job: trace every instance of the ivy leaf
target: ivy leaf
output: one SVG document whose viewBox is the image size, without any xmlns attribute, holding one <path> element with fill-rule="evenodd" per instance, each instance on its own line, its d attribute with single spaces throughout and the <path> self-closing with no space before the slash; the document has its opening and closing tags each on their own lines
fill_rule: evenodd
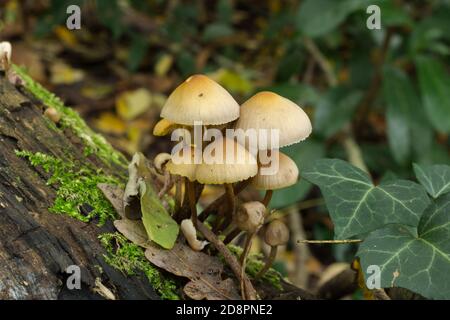
<svg viewBox="0 0 450 320">
<path fill-rule="evenodd" d="M 331 31 L 344 21 L 348 15 L 357 10 L 365 8 L 373 1 L 361 0 L 342 0 L 338 1 L 334 0 L 305 0 L 301 5 L 297 17 L 297 28 L 305 34 L 311 37 L 315 37 L 323 35 Z"/>
<path fill-rule="evenodd" d="M 373 184 L 368 174 L 344 161 L 336 159 L 322 159 L 315 162 L 313 166 L 306 169 L 302 174 L 304 178 L 320 187 L 335 227 L 335 238 L 343 239 L 366 233 L 390 224 L 397 223 L 412 226 L 417 226 L 421 215 L 429 203 L 429 199 L 423 187 L 416 183 L 405 180 L 387 180 L 377 186 Z"/>
<path fill-rule="evenodd" d="M 441 195 L 450 192 L 450 166 L 446 165 L 433 165 L 421 166 L 417 164 L 413 164 L 415 174 L 419 182 L 424 186 L 427 191 L 433 198 L 437 198 Z"/>
<path fill-rule="evenodd" d="M 418 75 L 422 98 L 426 111 L 431 122 L 436 129 L 444 133 L 450 133 L 450 95 L 448 88 L 450 85 L 450 77 L 446 72 L 446 68 L 435 59 L 424 56 L 419 56 L 416 60 L 416 66 L 418 70 Z"/>
<path fill-rule="evenodd" d="M 431 299 L 450 299 L 450 283 L 447 278 L 450 267 L 450 193 L 438 199 L 426 209 L 421 219 L 417 230 L 418 235 L 414 235 L 406 229 L 400 226 L 391 226 L 371 233 L 360 246 L 358 253 L 364 272 L 370 264 L 380 266 L 381 276 L 381 286 L 385 288 L 392 287 L 402 287 L 413 291 Z"/>
<path fill-rule="evenodd" d="M 171 249 L 174 245 L 178 235 L 179 230 L 179 226 L 172 218 L 161 203 L 151 184 L 144 181 L 139 182 L 140 193 L 141 197 L 140 197 L 142 216 L 142 220 L 150 240 L 151 240 L 158 244 L 165 249 Z"/>
</svg>

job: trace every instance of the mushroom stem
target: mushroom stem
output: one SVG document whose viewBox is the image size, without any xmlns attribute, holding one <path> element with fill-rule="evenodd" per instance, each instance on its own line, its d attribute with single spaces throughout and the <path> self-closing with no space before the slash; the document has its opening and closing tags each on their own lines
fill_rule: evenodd
<svg viewBox="0 0 450 320">
<path fill-rule="evenodd" d="M 264 205 L 264 206 L 268 207 L 269 204 L 271 200 L 273 194 L 273 190 L 266 190 L 266 192 L 264 198 L 262 202 Z"/>
<path fill-rule="evenodd" d="M 188 199 L 191 213 L 191 217 L 194 227 L 197 227 L 197 216 L 196 203 L 195 184 L 188 179 L 186 179 L 186 191 L 188 194 Z"/>
<path fill-rule="evenodd" d="M 236 209 L 236 203 L 234 191 L 233 186 L 232 184 L 228 183 L 224 184 L 225 189 L 225 193 L 227 197 L 227 200 L 229 205 L 229 209 L 226 214 L 223 213 L 224 211 L 217 215 L 213 230 L 215 232 L 223 230 L 228 226 L 231 221 Z"/>
<path fill-rule="evenodd" d="M 202 222 L 198 221 L 197 228 L 198 231 L 203 234 L 206 239 L 220 252 L 240 283 L 241 282 L 244 282 L 244 289 L 243 296 L 247 299 L 252 300 L 256 300 L 257 298 L 256 290 L 254 288 L 251 282 L 245 273 L 241 275 L 241 269 L 238 262 L 236 258 L 211 230 L 206 227 Z"/>
<path fill-rule="evenodd" d="M 177 212 L 180 210 L 182 203 L 182 186 L 184 178 L 185 177 L 177 177 L 176 183 L 175 196 L 175 212 Z"/>
<path fill-rule="evenodd" d="M 168 171 L 164 171 L 164 182 L 163 186 L 159 192 L 158 195 L 159 198 L 162 198 L 173 186 L 173 179 L 172 179 L 170 174 Z"/>
<path fill-rule="evenodd" d="M 230 232 L 228 234 L 225 238 L 224 241 L 225 244 L 227 244 L 229 243 L 241 233 L 241 230 L 239 228 L 235 228 Z"/>
<path fill-rule="evenodd" d="M 236 208 L 236 201 L 233 186 L 234 185 L 226 183 L 228 184 L 225 184 L 225 188 L 230 206 L 230 210 L 231 216 L 233 216 L 235 212 Z"/>
<path fill-rule="evenodd" d="M 271 249 L 268 257 L 264 266 L 258 273 L 255 277 L 255 279 L 260 279 L 267 271 L 271 266 L 275 259 L 277 254 L 277 250 L 278 246 L 271 246 Z"/>
<path fill-rule="evenodd" d="M 216 212 L 217 210 L 227 198 L 227 194 L 225 193 L 219 197 L 215 200 L 206 208 L 203 211 L 200 215 L 199 218 L 201 221 L 205 221 L 211 213 Z M 241 182 L 235 185 L 233 189 L 235 197 L 237 195 L 247 187 L 250 183 L 251 179 L 247 179 L 247 180 Z"/>
<path fill-rule="evenodd" d="M 252 242 L 255 232 L 253 232 L 247 234 L 247 237 L 244 249 L 240 257 L 241 269 L 241 282 L 240 280 L 241 286 L 241 292 L 245 292 L 244 287 L 245 289 L 245 284 L 243 280 L 244 279 L 246 264 L 246 259 L 251 247 Z"/>
</svg>

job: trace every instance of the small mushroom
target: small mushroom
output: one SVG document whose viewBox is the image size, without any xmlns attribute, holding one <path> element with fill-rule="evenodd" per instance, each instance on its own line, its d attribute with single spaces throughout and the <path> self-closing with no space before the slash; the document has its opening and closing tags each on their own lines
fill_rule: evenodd
<svg viewBox="0 0 450 320">
<path fill-rule="evenodd" d="M 2 42 L 0 42 L 0 67 L 4 70 L 8 70 L 11 62 L 12 48 L 11 43 L 6 41 Z"/>
<path fill-rule="evenodd" d="M 275 174 L 262 174 L 262 170 L 264 166 L 269 166 L 272 164 L 262 165 L 260 163 L 260 167 L 257 175 L 253 178 L 251 182 L 252 186 L 259 190 L 267 190 L 263 201 L 263 204 L 267 207 L 271 199 L 273 192 L 273 190 L 288 187 L 297 183 L 299 175 L 299 171 L 297 166 L 295 162 L 289 157 L 281 152 L 274 150 L 270 150 L 272 158 L 277 156 L 278 162 L 278 169 Z"/>
<path fill-rule="evenodd" d="M 179 127 L 177 124 L 170 121 L 166 119 L 161 119 L 161 120 L 157 122 L 153 129 L 153 135 L 158 136 L 164 136 L 170 133 L 174 130 Z"/>
<path fill-rule="evenodd" d="M 195 187 L 194 182 L 196 179 L 195 175 L 197 166 L 194 161 L 194 157 L 196 150 L 196 148 L 192 146 L 185 146 L 176 153 L 172 155 L 171 160 L 167 163 L 165 167 L 167 171 L 174 175 L 181 176 L 185 181 L 185 192 L 187 192 L 191 213 L 191 218 L 195 227 L 197 222 L 197 213 L 196 204 Z M 179 198 L 176 200 L 177 206 L 181 203 L 181 189 L 178 193 Z M 177 187 L 181 188 L 180 183 L 177 183 Z"/>
<path fill-rule="evenodd" d="M 266 208 L 261 202 L 255 201 L 247 202 L 241 205 L 237 211 L 234 217 L 235 224 L 237 225 L 240 230 L 247 232 L 247 235 L 245 244 L 244 249 L 240 257 L 241 267 L 241 279 L 242 279 L 245 272 L 246 264 L 246 259 L 251 247 L 252 241 L 254 236 L 259 229 L 263 225 L 265 214 Z M 244 284 L 241 280 L 241 288 L 243 292 Z"/>
<path fill-rule="evenodd" d="M 206 241 L 199 241 L 197 238 L 196 230 L 191 219 L 184 219 L 181 223 L 181 230 L 191 248 L 196 251 L 200 251 L 209 243 Z"/>
<path fill-rule="evenodd" d="M 48 118 L 54 123 L 56 124 L 57 123 L 60 121 L 61 117 L 60 113 L 54 108 L 53 107 L 49 107 L 44 111 L 44 115 Z"/>
<path fill-rule="evenodd" d="M 160 198 L 165 194 L 172 188 L 175 181 L 172 179 L 170 173 L 166 170 L 165 169 L 165 165 L 170 161 L 171 157 L 171 155 L 167 153 L 159 153 L 154 159 L 153 163 L 157 173 L 163 175 L 164 177 L 164 184 L 157 196 L 161 197 Z"/>
<path fill-rule="evenodd" d="M 280 220 L 274 220 L 269 223 L 265 232 L 264 240 L 271 248 L 269 255 L 264 266 L 256 276 L 255 279 L 261 278 L 271 266 L 276 257 L 277 251 L 278 246 L 286 244 L 289 240 L 289 230 L 287 226 Z"/>
<path fill-rule="evenodd" d="M 215 159 L 217 161 L 209 161 L 210 159 L 206 159 L 198 165 L 195 175 L 197 181 L 203 184 L 224 184 L 230 208 L 229 217 L 230 222 L 236 209 L 236 201 L 233 189 L 233 183 L 245 180 L 256 175 L 258 170 L 256 158 L 241 145 L 232 139 L 222 138 L 211 142 L 204 150 L 220 150 L 221 154 L 221 158 Z M 204 158 L 209 156 L 204 154 Z"/>
<path fill-rule="evenodd" d="M 188 78 L 171 93 L 161 111 L 161 117 L 171 122 L 178 124 L 192 126 L 197 122 L 202 122 L 202 125 L 218 125 L 231 122 L 237 119 L 239 115 L 240 108 L 238 104 L 230 94 L 220 85 L 205 75 L 193 75 Z"/>
<path fill-rule="evenodd" d="M 168 153 L 159 153 L 154 159 L 154 165 L 156 169 L 159 174 L 164 174 L 164 168 L 167 163 L 171 160 L 171 155 Z"/>
<path fill-rule="evenodd" d="M 234 221 L 237 227 L 241 230 L 250 233 L 248 234 L 255 233 L 261 227 L 264 222 L 264 219 L 266 208 L 261 202 L 257 201 L 250 201 L 252 202 L 247 202 L 240 205 L 234 217 Z"/>
<path fill-rule="evenodd" d="M 245 131 L 248 129 L 258 130 L 262 129 L 269 130 L 274 129 L 279 131 L 279 138 L 278 145 L 273 145 L 273 141 L 258 141 L 258 150 L 264 150 L 278 148 L 300 142 L 307 138 L 312 133 L 312 128 L 310 120 L 305 112 L 295 103 L 273 92 L 264 91 L 256 94 L 249 99 L 241 106 L 239 119 L 235 125 L 236 129 L 242 129 Z"/>
</svg>

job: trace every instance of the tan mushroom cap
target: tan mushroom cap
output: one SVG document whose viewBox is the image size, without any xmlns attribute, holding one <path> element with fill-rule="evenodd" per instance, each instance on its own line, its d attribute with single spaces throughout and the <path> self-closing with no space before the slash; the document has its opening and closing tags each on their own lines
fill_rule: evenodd
<svg viewBox="0 0 450 320">
<path fill-rule="evenodd" d="M 166 170 L 170 173 L 174 175 L 179 175 L 187 178 L 191 181 L 195 181 L 195 177 L 197 165 L 194 161 L 195 148 L 191 146 L 185 146 L 174 154 L 173 153 L 171 159 L 166 165 Z"/>
<path fill-rule="evenodd" d="M 301 141 L 307 138 L 312 132 L 312 126 L 309 118 L 302 108 L 293 102 L 273 92 L 264 91 L 256 94 L 246 101 L 241 107 L 239 119 L 236 124 L 236 128 L 245 130 L 250 129 L 267 129 L 265 130 L 275 129 L 279 130 L 279 147 L 290 145 Z M 258 149 L 274 149 L 274 145 L 270 145 L 266 148 L 261 145 L 258 140 Z"/>
<path fill-rule="evenodd" d="M 278 157 L 278 169 L 275 174 L 262 174 L 260 167 L 258 173 L 252 180 L 251 185 L 257 189 L 262 190 L 273 190 L 288 187 L 297 183 L 299 176 L 299 171 L 297 166 L 295 162 L 289 157 L 285 154 L 281 152 L 275 150 L 271 150 L 271 157 Z M 269 163 L 268 165 L 263 165 L 268 168 L 270 165 Z"/>
<path fill-rule="evenodd" d="M 203 125 L 217 125 L 235 121 L 239 116 L 240 107 L 234 99 L 224 88 L 214 81 L 204 75 L 193 75 L 186 80 L 175 89 L 168 98 L 161 112 L 161 117 L 176 123 L 186 125 L 194 125 L 194 121 L 201 121 Z"/>
<path fill-rule="evenodd" d="M 265 232 L 264 239 L 267 244 L 271 246 L 275 246 L 282 245 L 286 244 L 289 240 L 289 230 L 285 223 L 280 220 L 273 220 L 273 221 L 269 223 Z"/>
<path fill-rule="evenodd" d="M 196 173 L 196 180 L 203 184 L 217 184 L 232 183 L 245 180 L 256 175 L 258 171 L 258 167 L 255 157 L 241 145 L 232 139 L 222 138 L 211 142 L 203 151 L 203 159 L 202 163 L 198 165 Z"/>
</svg>

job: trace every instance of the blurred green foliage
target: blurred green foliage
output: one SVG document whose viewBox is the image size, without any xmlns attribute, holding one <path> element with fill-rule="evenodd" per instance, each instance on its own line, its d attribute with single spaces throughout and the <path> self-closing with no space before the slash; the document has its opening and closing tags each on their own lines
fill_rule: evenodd
<svg viewBox="0 0 450 320">
<path fill-rule="evenodd" d="M 233 0 L 200 1 L 124 0 L 69 1 L 51 0 L 47 15 L 41 18 L 35 33 L 41 36 L 50 33 L 54 25 L 64 23 L 66 4 L 95 4 L 99 24 L 107 28 L 114 43 L 126 43 L 129 49 L 127 67 L 133 71 L 147 71 L 155 66 L 163 54 L 172 56 L 174 62 L 167 72 L 182 79 L 193 73 L 215 73 L 222 69 L 222 84 L 235 94 L 240 102 L 259 90 L 272 90 L 300 104 L 312 116 L 314 132 L 312 138 L 297 146 L 287 148 L 287 152 L 301 168 L 324 156 L 348 157 L 342 145 L 343 128 L 350 128 L 363 153 L 364 160 L 374 177 L 381 178 L 392 175 L 406 178 L 412 176 L 412 164 L 450 163 L 449 151 L 450 141 L 450 77 L 449 73 L 450 33 L 450 1 L 358 0 L 249 1 Z M 275 193 L 272 206 L 283 207 L 303 199 L 309 192 L 310 186 L 305 180 L 295 186 Z M 366 27 L 367 5 L 377 4 L 381 9 L 381 30 L 370 30 Z M 147 17 L 142 21 L 154 27 L 152 32 L 140 31 L 124 17 L 131 12 L 138 12 L 137 20 Z M 312 41 L 330 67 L 328 76 L 321 63 L 308 46 L 308 41 Z"/>
</svg>

